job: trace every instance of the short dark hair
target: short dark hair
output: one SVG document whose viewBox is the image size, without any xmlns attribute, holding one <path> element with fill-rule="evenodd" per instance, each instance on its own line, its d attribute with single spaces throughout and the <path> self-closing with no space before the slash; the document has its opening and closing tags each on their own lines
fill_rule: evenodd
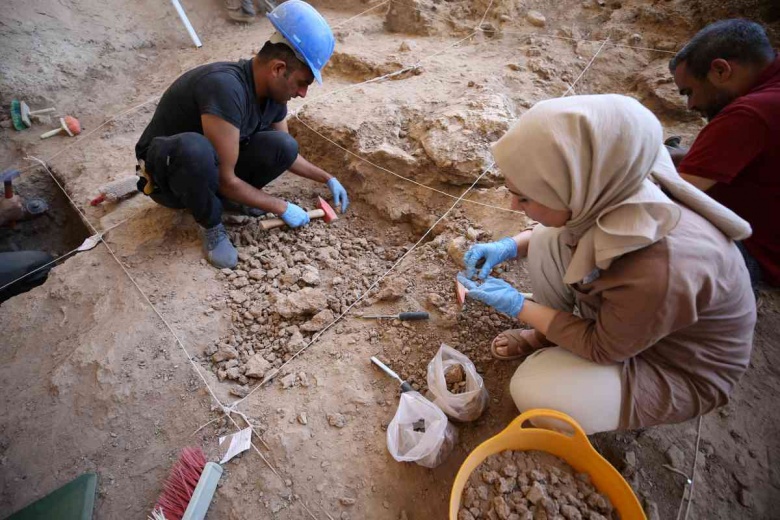
<svg viewBox="0 0 780 520">
<path fill-rule="evenodd" d="M 759 24 L 745 19 L 727 19 L 710 24 L 696 34 L 671 60 L 669 64 L 669 70 L 673 73 L 679 64 L 685 62 L 692 75 L 699 79 L 705 78 L 709 72 L 712 61 L 718 59 L 732 60 L 746 64 L 760 65 L 772 60 L 775 54 L 774 50 L 763 27 Z"/>
<path fill-rule="evenodd" d="M 275 59 L 284 61 L 289 72 L 293 72 L 302 68 L 309 67 L 305 63 L 298 59 L 294 52 L 289 46 L 284 43 L 273 43 L 267 40 L 259 52 L 258 50 L 257 56 L 261 62 L 266 63 L 271 60 Z"/>
</svg>

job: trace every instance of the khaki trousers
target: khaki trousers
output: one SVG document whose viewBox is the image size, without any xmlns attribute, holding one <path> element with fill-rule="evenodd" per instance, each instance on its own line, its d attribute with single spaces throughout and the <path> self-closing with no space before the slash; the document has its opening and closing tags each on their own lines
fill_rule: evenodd
<svg viewBox="0 0 780 520">
<path fill-rule="evenodd" d="M 619 427 L 623 392 L 621 375 L 622 364 L 600 365 L 580 357 L 559 346 L 539 350 L 528 357 L 517 369 L 510 383 L 510 393 L 520 412 L 534 408 L 549 408 L 563 412 L 573 417 L 588 434 L 614 430 Z M 566 312 L 575 312 L 576 299 L 572 288 L 563 282 L 564 273 L 571 259 L 571 250 L 561 240 L 561 230 L 557 228 L 548 228 L 538 225 L 534 229 L 530 242 L 527 262 L 535 302 Z M 588 309 L 578 309 L 585 319 L 595 319 L 595 315 Z M 536 426 L 560 428 L 559 424 L 546 423 Z"/>
</svg>

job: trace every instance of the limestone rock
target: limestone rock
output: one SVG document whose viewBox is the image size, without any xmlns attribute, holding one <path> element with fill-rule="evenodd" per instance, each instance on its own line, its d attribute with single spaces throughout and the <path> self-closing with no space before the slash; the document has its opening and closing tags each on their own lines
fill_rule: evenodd
<svg viewBox="0 0 780 520">
<path fill-rule="evenodd" d="M 320 285 L 321 281 L 319 270 L 313 266 L 305 266 L 303 272 L 301 276 L 301 280 L 308 285 L 312 286 L 316 286 Z"/>
<path fill-rule="evenodd" d="M 306 316 L 315 314 L 321 310 L 326 308 L 328 304 L 327 297 L 323 291 L 307 287 L 298 291 L 287 295 L 283 295 L 279 293 L 272 294 L 271 298 L 274 310 L 283 317 L 288 318 L 299 316 Z"/>
<path fill-rule="evenodd" d="M 317 332 L 323 329 L 335 319 L 333 312 L 329 309 L 325 309 L 317 314 L 309 321 L 301 326 L 301 330 L 308 332 Z"/>
<path fill-rule="evenodd" d="M 346 426 L 347 420 L 343 414 L 339 413 L 330 413 L 332 414 L 327 414 L 327 418 L 329 425 L 338 428 L 342 428 Z"/>
<path fill-rule="evenodd" d="M 289 389 L 295 386 L 296 380 L 296 375 L 294 372 L 283 377 L 280 381 L 281 384 L 283 389 Z"/>
<path fill-rule="evenodd" d="M 408 286 L 408 282 L 405 278 L 399 277 L 393 277 L 395 278 L 385 279 L 385 284 L 377 296 L 377 300 L 382 301 L 396 301 L 401 299 L 404 295 Z"/>
<path fill-rule="evenodd" d="M 409 34 L 428 35 L 434 33 L 434 4 L 432 0 L 409 0 L 403 3 L 399 3 L 391 2 L 384 23 L 385 29 L 390 32 L 396 32 Z"/>
<path fill-rule="evenodd" d="M 245 366 L 245 376 L 258 379 L 262 379 L 265 375 L 272 367 L 271 363 L 264 359 L 261 354 L 255 354 L 254 356 L 250 357 Z"/>
<path fill-rule="evenodd" d="M 222 345 L 218 350 L 212 357 L 212 361 L 216 363 L 237 358 L 238 356 L 236 349 L 229 345 Z"/>
<path fill-rule="evenodd" d="M 539 27 L 544 27 L 546 24 L 546 18 L 540 12 L 533 10 L 529 10 L 526 14 L 526 18 L 529 23 L 534 26 Z"/>
<path fill-rule="evenodd" d="M 234 302 L 238 304 L 242 304 L 249 298 L 246 294 L 242 292 L 237 290 L 234 290 L 229 292 L 230 299 Z"/>
<path fill-rule="evenodd" d="M 468 245 L 465 237 L 456 237 L 447 244 L 447 252 L 454 262 L 461 268 L 465 268 L 464 255 L 468 249 Z"/>
</svg>

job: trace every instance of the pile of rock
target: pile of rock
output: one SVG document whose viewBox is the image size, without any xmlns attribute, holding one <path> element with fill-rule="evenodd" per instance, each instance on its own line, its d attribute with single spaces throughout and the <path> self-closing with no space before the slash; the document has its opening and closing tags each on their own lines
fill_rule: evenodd
<svg viewBox="0 0 780 520">
<path fill-rule="evenodd" d="M 376 239 L 368 239 L 357 226 L 332 225 L 316 222 L 304 229 L 295 231 L 282 229 L 269 232 L 261 231 L 255 220 L 231 231 L 231 237 L 239 246 L 239 263 L 235 269 L 222 269 L 221 274 L 228 286 L 226 301 L 212 304 L 215 308 L 226 307 L 232 319 L 232 334 L 205 349 L 219 380 L 229 379 L 245 385 L 252 379 L 261 379 L 308 343 L 314 335 L 326 327 L 371 285 L 374 279 L 388 268 L 392 260 L 404 252 L 400 249 L 382 247 Z"/>
</svg>

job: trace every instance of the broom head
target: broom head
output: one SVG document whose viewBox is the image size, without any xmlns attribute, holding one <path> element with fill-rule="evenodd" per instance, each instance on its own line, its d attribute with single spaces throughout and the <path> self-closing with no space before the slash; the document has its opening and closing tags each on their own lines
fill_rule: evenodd
<svg viewBox="0 0 780 520">
<path fill-rule="evenodd" d="M 172 468 L 170 473 L 164 484 L 163 492 L 159 497 L 154 509 L 163 512 L 165 520 L 180 520 L 185 512 L 207 462 L 203 451 L 197 447 L 188 447 L 183 449 L 179 458 Z"/>
</svg>

